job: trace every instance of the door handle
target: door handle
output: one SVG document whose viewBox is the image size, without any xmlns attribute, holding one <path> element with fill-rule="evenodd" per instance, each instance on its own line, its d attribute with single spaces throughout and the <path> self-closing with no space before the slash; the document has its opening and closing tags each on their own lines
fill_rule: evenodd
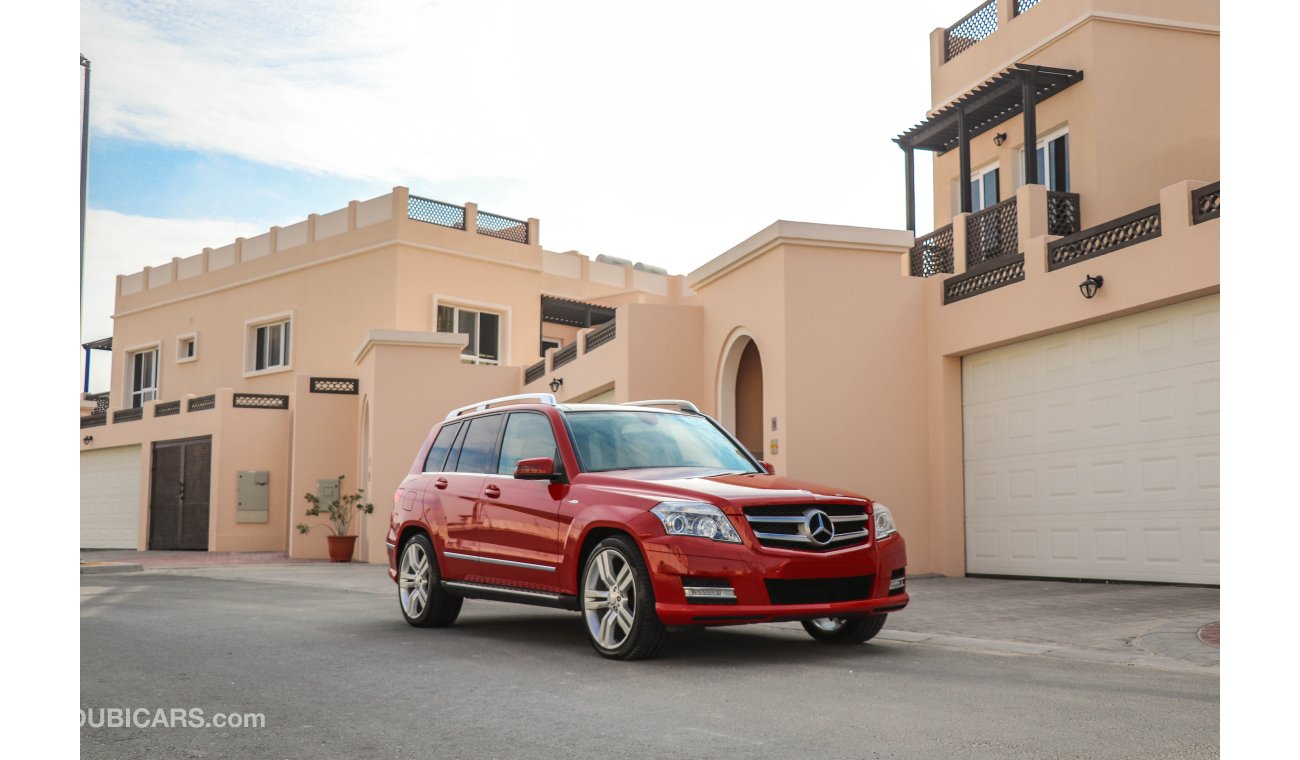
<svg viewBox="0 0 1300 760">
<path fill-rule="evenodd" d="M 440 477 L 436 479 L 434 484 L 436 488 L 441 489 L 446 489 L 448 486 L 448 482 L 446 478 Z"/>
<path fill-rule="evenodd" d="M 501 492 L 499 486 L 489 484 L 485 489 L 485 495 L 491 498 L 496 498 L 500 496 Z"/>
</svg>

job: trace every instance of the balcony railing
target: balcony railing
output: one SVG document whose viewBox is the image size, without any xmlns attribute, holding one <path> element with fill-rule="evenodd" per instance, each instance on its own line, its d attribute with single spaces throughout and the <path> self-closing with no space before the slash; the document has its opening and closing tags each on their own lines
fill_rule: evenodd
<svg viewBox="0 0 1300 760">
<path fill-rule="evenodd" d="M 1014 0 L 1015 4 L 1014 3 L 1013 15 L 1019 16 L 1038 4 L 1041 0 Z"/>
<path fill-rule="evenodd" d="M 584 342 L 584 353 L 587 353 L 613 340 L 616 336 L 616 323 L 613 319 L 586 334 Z"/>
<path fill-rule="evenodd" d="M 154 417 L 168 416 L 180 414 L 181 411 L 180 400 L 173 400 L 175 401 L 161 402 L 155 405 L 154 410 Z"/>
<path fill-rule="evenodd" d="M 952 273 L 954 264 L 953 247 L 953 226 L 949 224 L 917 239 L 909 254 L 909 268 L 911 276 L 926 277 L 941 273 Z"/>
<path fill-rule="evenodd" d="M 983 262 L 1017 254 L 1019 245 L 1017 223 L 1017 205 L 1014 196 L 967 217 L 966 261 L 968 270 Z"/>
<path fill-rule="evenodd" d="M 1119 250 L 1129 246 L 1159 237 L 1161 233 L 1161 207 L 1157 204 L 1079 232 L 1048 244 L 1047 251 L 1049 272 Z"/>
<path fill-rule="evenodd" d="M 1199 189 L 1192 191 L 1192 223 L 1197 224 L 1220 217 L 1220 183 L 1216 181 Z"/>
<path fill-rule="evenodd" d="M 524 380 L 525 384 L 530 384 L 543 377 L 546 373 L 546 362 L 543 358 L 542 360 L 526 368 L 524 375 Z"/>
<path fill-rule="evenodd" d="M 950 61 L 996 31 L 998 26 L 997 0 L 988 0 L 944 31 L 944 62 Z"/>
<path fill-rule="evenodd" d="M 480 234 L 492 236 L 524 244 L 529 243 L 529 235 L 528 222 L 485 212 L 479 211 L 477 215 L 476 231 Z"/>
<path fill-rule="evenodd" d="M 90 394 L 85 397 L 88 401 L 94 401 L 96 405 L 92 414 L 97 415 L 101 415 L 107 413 L 110 404 L 109 395 L 106 391 L 98 394 Z"/>
<path fill-rule="evenodd" d="M 188 400 L 187 408 L 187 412 L 215 409 L 215 395 L 211 394 L 205 396 L 192 398 Z"/>
<path fill-rule="evenodd" d="M 578 354 L 578 345 L 576 341 L 554 352 L 552 362 L 552 368 L 555 369 L 571 362 L 577 358 Z"/>
<path fill-rule="evenodd" d="M 465 207 L 412 195 L 408 199 L 408 218 L 415 220 L 461 230 L 465 230 Z"/>
<path fill-rule="evenodd" d="M 1075 193 L 1048 191 L 1047 196 L 1048 234 L 1052 235 L 1067 236 L 1079 232 L 1081 215 L 1079 194 Z"/>
<path fill-rule="evenodd" d="M 136 421 L 142 419 L 143 413 L 143 407 L 135 407 L 131 408 L 119 410 L 112 413 L 112 420 L 113 424 L 132 421 Z"/>
</svg>

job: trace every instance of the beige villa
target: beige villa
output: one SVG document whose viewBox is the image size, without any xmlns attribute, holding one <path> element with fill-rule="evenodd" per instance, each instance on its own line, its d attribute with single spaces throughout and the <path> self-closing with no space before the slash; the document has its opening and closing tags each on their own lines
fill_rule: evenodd
<svg viewBox="0 0 1300 760">
<path fill-rule="evenodd" d="M 543 248 L 539 223 L 420 197 L 399 186 L 389 193 L 117 278 L 113 336 L 85 347 L 112 351 L 109 392 L 81 398 L 81 546 L 287 552 L 296 557 L 325 557 L 324 530 L 297 534 L 308 491 L 364 486 L 378 509 L 359 524 L 358 560 L 384 563 L 387 503 L 428 430 L 453 407 L 518 392 L 554 392 L 561 401 L 686 398 L 716 417 L 780 474 L 852 488 L 890 505 L 908 542 L 911 572 L 1219 584 L 1219 11 L 1211 0 L 989 0 L 959 22 L 931 33 L 931 110 L 899 128 L 900 166 L 879 167 L 909 198 L 903 230 L 777 220 L 683 277 L 640 263 Z M 915 230 L 915 152 L 934 153 L 934 230 Z"/>
</svg>

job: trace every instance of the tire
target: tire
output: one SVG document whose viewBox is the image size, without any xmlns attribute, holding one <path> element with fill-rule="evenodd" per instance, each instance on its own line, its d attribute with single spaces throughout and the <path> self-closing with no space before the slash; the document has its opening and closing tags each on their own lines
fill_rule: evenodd
<svg viewBox="0 0 1300 760">
<path fill-rule="evenodd" d="M 436 554 L 428 537 L 421 534 L 413 537 L 403 546 L 398 565 L 398 579 L 399 603 L 403 616 L 410 625 L 423 628 L 450 626 L 457 618 L 463 605 L 463 598 L 449 594 L 442 589 Z"/>
<path fill-rule="evenodd" d="M 580 591 L 584 627 L 594 648 L 604 657 L 621 660 L 637 660 L 653 656 L 662 648 L 668 633 L 657 616 L 651 580 L 644 560 L 637 546 L 629 536 L 615 535 L 602 540 L 590 553 L 583 568 Z"/>
<path fill-rule="evenodd" d="M 824 618 L 802 621 L 802 625 L 811 637 L 819 642 L 831 644 L 860 644 L 873 638 L 881 631 L 888 615 L 881 614 L 858 618 Z"/>
</svg>

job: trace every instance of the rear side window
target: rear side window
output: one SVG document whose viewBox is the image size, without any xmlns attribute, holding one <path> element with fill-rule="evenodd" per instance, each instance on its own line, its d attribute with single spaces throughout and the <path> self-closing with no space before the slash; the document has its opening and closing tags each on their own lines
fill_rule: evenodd
<svg viewBox="0 0 1300 760">
<path fill-rule="evenodd" d="M 501 427 L 505 416 L 498 414 L 493 416 L 476 418 L 469 421 L 469 427 L 462 444 L 456 471 L 464 473 L 488 473 L 496 470 L 496 461 L 494 456 Z"/>
<path fill-rule="evenodd" d="M 518 461 L 525 458 L 548 457 L 557 459 L 556 443 L 549 418 L 542 414 L 534 413 L 514 413 L 509 416 L 502 444 L 502 449 L 497 474 L 513 475 Z"/>
<path fill-rule="evenodd" d="M 452 446 L 456 434 L 461 426 L 461 423 L 454 423 L 442 427 L 435 439 L 426 459 L 423 470 L 425 472 L 443 472 L 448 453 Z"/>
</svg>

